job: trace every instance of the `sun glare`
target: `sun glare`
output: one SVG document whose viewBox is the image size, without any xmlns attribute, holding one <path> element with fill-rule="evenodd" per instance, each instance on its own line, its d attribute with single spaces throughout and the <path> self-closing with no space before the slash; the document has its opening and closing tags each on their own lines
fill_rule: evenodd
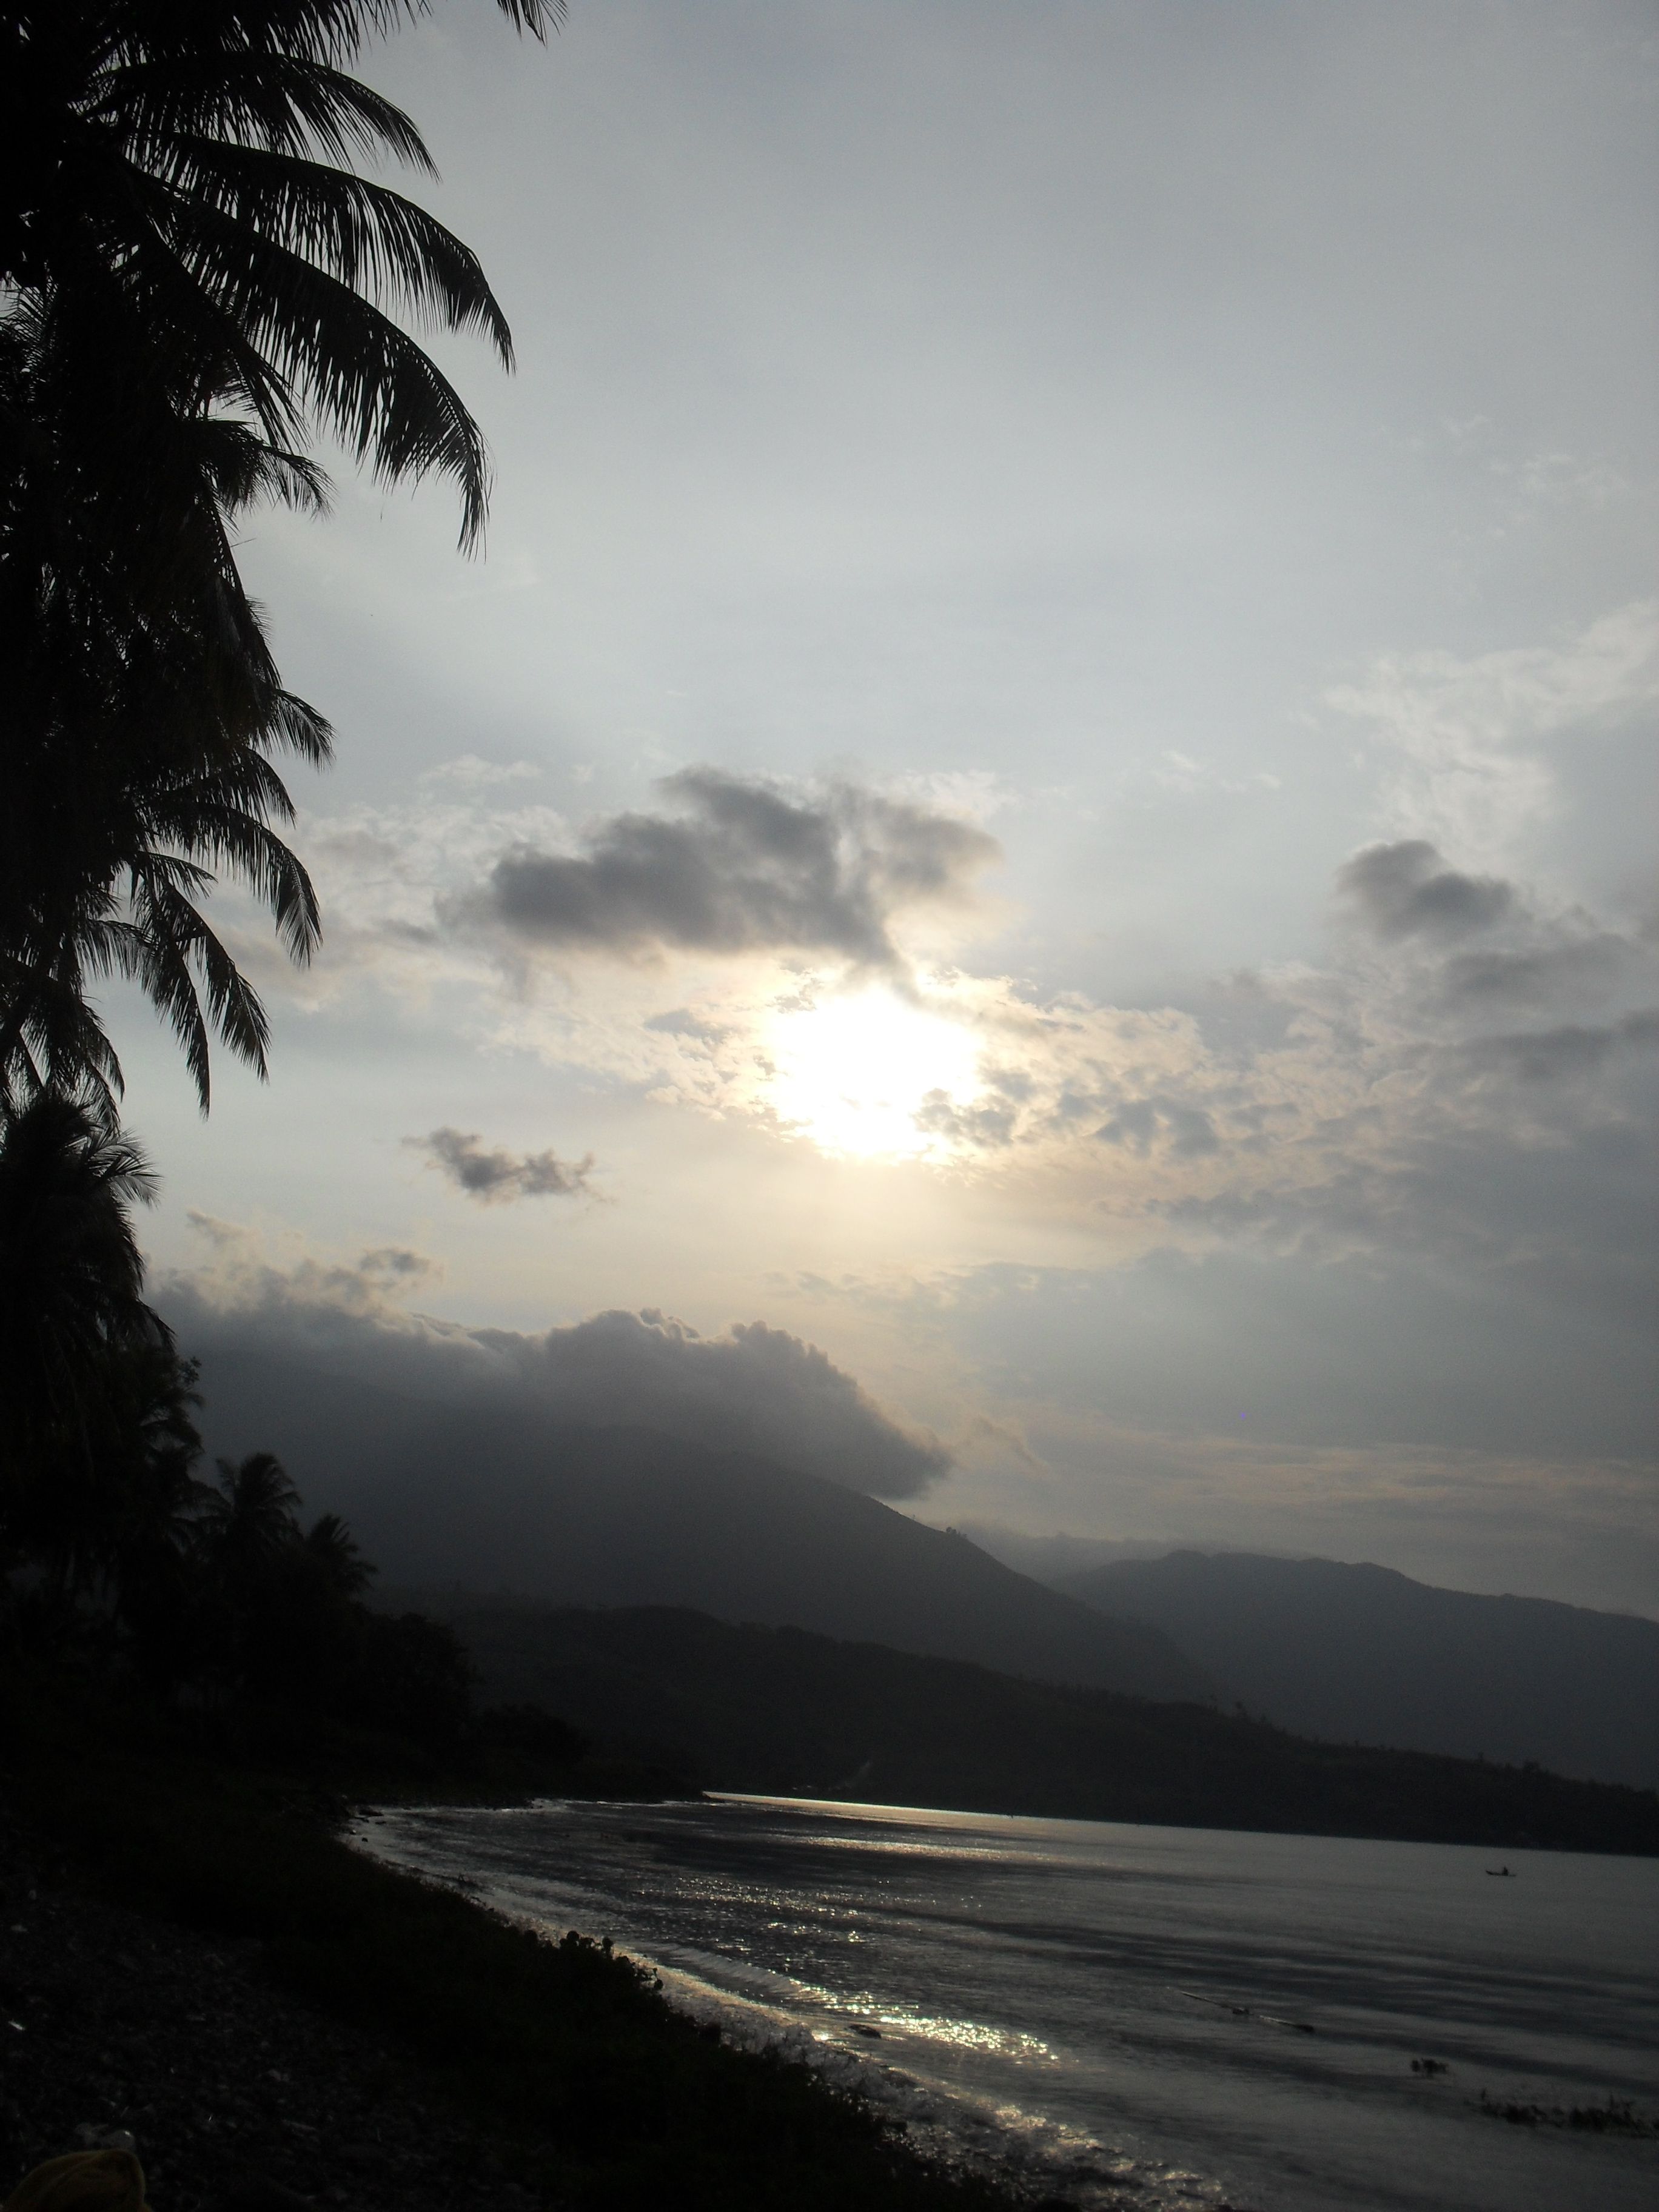
<svg viewBox="0 0 1659 2212">
<path fill-rule="evenodd" d="M 865 1158 L 916 1158 L 946 1148 L 939 1132 L 918 1118 L 939 1097 L 957 1109 L 971 1103 L 979 1091 L 977 1043 L 968 1029 L 878 988 L 776 1015 L 769 1044 L 773 1072 L 766 1085 L 766 1099 L 782 1121 L 828 1152 Z"/>
</svg>

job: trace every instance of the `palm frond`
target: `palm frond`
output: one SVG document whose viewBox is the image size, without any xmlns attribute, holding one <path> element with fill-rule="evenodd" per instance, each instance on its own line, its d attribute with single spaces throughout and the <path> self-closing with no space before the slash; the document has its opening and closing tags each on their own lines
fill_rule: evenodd
<svg viewBox="0 0 1659 2212">
<path fill-rule="evenodd" d="M 388 155 L 404 167 L 435 178 L 436 167 L 415 122 L 393 103 L 317 58 L 245 49 L 136 62 L 123 70 L 97 113 L 119 129 L 138 165 L 165 176 L 172 167 L 179 138 L 198 135 L 301 156 L 319 153 L 339 163 Z"/>
<path fill-rule="evenodd" d="M 257 991 L 240 973 L 226 949 L 190 900 L 167 881 L 166 871 L 147 865 L 134 870 L 131 896 L 137 924 L 131 973 L 173 1030 L 195 1085 L 204 1114 L 210 1104 L 210 1034 L 202 1004 L 222 1042 L 264 1080 L 267 1075 L 268 1020 Z"/>
<path fill-rule="evenodd" d="M 295 813 L 272 755 L 326 763 L 333 738 L 326 720 L 283 685 L 231 535 L 237 518 L 265 499 L 321 514 L 332 488 L 307 449 L 313 432 L 330 432 L 382 483 L 449 475 L 461 494 L 463 547 L 479 544 L 489 489 L 487 448 L 458 393 L 400 322 L 481 334 L 510 366 L 511 335 L 476 256 L 423 208 L 357 171 L 385 161 L 435 174 L 419 130 L 400 108 L 346 72 L 367 41 L 428 12 L 428 0 L 62 0 L 59 9 L 21 11 L 54 31 L 52 112 L 18 205 L 0 209 L 6 295 L 0 317 L 0 655 L 8 681 L 9 816 L 0 816 L 0 1114 L 54 1086 L 112 1127 L 122 1071 L 88 988 L 115 974 L 136 980 L 178 1037 L 205 1109 L 214 1035 L 263 1073 L 270 1029 L 259 998 L 201 911 L 218 877 L 241 882 L 265 908 L 290 958 L 306 961 L 319 942 L 318 901 L 305 867 L 276 832 Z M 563 19 L 562 0 L 496 0 L 518 31 L 543 38 Z"/>
<path fill-rule="evenodd" d="M 455 479 L 462 501 L 461 544 L 471 549 L 483 536 L 490 474 L 483 434 L 453 386 L 422 349 L 387 316 L 338 279 L 286 249 L 223 219 L 214 290 L 228 317 L 247 332 L 286 389 L 299 392 L 358 461 L 386 485 L 438 472 Z"/>
<path fill-rule="evenodd" d="M 137 396 L 148 418 L 160 393 L 169 397 L 175 409 L 199 415 L 210 407 L 246 410 L 268 441 L 282 450 L 295 450 L 305 442 L 305 412 L 289 377 L 260 351 L 257 337 L 229 303 L 203 287 L 173 247 L 156 217 L 170 203 L 161 186 L 145 185 L 143 220 L 133 219 L 122 234 L 120 273 L 94 272 L 82 286 L 59 289 L 50 298 L 51 340 L 67 404 L 87 408 L 121 404 L 137 381 Z M 100 368 L 97 343 L 100 331 L 118 348 L 113 362 Z M 131 347 L 134 329 L 154 332 L 149 351 Z"/>
<path fill-rule="evenodd" d="M 313 261 L 354 289 L 367 288 L 382 305 L 403 304 L 448 331 L 479 330 L 489 337 L 505 367 L 513 366 L 512 336 L 475 253 L 419 204 L 372 180 L 289 155 L 197 140 L 182 146 L 167 188 L 176 196 L 167 224 L 175 246 L 204 281 L 211 283 L 219 240 L 202 218 L 207 212 L 253 228 L 276 244 Z"/>
<path fill-rule="evenodd" d="M 221 211 L 204 206 L 191 211 L 188 234 L 177 248 L 158 228 L 136 240 L 130 266 L 157 317 L 169 320 L 220 395 L 247 409 L 272 447 L 289 451 L 300 440 L 307 410 L 322 422 L 379 481 L 389 484 L 438 472 L 455 479 L 462 501 L 461 545 L 470 550 L 482 539 L 490 475 L 483 434 L 455 390 L 419 345 L 386 314 L 337 276 Z"/>
<path fill-rule="evenodd" d="M 332 727 L 318 711 L 295 695 L 279 689 L 271 696 L 267 725 L 269 741 L 295 753 L 316 768 L 326 766 L 332 758 L 333 739 Z"/>
<path fill-rule="evenodd" d="M 295 512 L 318 517 L 326 515 L 331 507 L 333 486 L 325 471 L 308 457 L 272 445 L 245 422 L 218 415 L 196 417 L 190 426 L 197 463 L 211 492 L 218 516 L 233 517 L 266 499 Z M 234 573 L 227 538 L 221 537 L 224 559 Z"/>
<path fill-rule="evenodd" d="M 50 1096 L 77 1103 L 104 1127 L 115 1127 L 124 1084 L 118 1060 L 95 1011 L 86 1002 L 78 974 L 64 979 L 42 969 L 20 969 L 9 963 L 10 973 L 0 975 L 0 1000 L 5 1006 L 5 1019 L 0 1023 L 0 1122 L 12 1122 L 37 1097 Z"/>
<path fill-rule="evenodd" d="M 165 832 L 182 853 L 153 854 L 145 864 L 167 875 L 183 896 L 201 890 L 212 879 L 199 865 L 183 859 L 184 854 L 201 854 L 248 886 L 270 913 L 286 951 L 297 966 L 309 962 L 321 939 L 320 915 L 312 879 L 298 857 L 260 821 L 255 809 L 222 790 L 204 790 L 167 808 Z M 254 761 L 247 757 L 234 764 L 238 775 L 250 775 Z"/>
</svg>

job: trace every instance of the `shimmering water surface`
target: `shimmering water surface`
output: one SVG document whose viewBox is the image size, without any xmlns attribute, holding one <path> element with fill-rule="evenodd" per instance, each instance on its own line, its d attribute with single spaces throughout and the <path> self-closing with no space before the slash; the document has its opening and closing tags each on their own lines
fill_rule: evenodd
<svg viewBox="0 0 1659 2212">
<path fill-rule="evenodd" d="M 1659 1863 L 1559 1854 L 1507 1854 L 1514 1879 L 1490 1878 L 1501 1856 L 1480 1850 L 963 1814 L 803 1801 L 732 1798 L 658 1806 L 556 1803 L 519 1811 L 402 1811 L 361 1829 L 366 1846 L 551 1928 L 605 1936 L 660 1970 L 672 1996 L 744 2039 L 793 2042 L 834 2074 L 858 2077 L 923 2141 L 1016 2166 L 1079 2206 L 1227 2204 L 1266 2211 L 1651 2212 L 1659 2203 L 1659 2143 L 1490 2117 L 1480 2098 L 1566 2112 L 1622 2099 L 1651 2118 L 1659 2111 Z M 1413 2073 L 1413 2058 L 1440 2061 L 1443 2075 Z"/>
</svg>

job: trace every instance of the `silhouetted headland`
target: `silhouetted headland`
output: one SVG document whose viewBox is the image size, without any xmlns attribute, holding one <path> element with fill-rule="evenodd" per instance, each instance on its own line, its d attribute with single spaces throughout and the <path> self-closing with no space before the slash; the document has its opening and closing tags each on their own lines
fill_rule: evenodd
<svg viewBox="0 0 1659 2212">
<path fill-rule="evenodd" d="M 429 1596 L 468 1649 L 489 1696 L 545 1704 L 633 1757 L 690 1774 L 706 1787 L 1060 1817 L 1569 1850 L 1659 1855 L 1659 1793 L 1568 1779 L 1537 1768 L 1302 1739 L 1263 1722 L 1198 1703 L 1159 1703 L 999 1674 L 977 1666 L 786 1629 L 732 1626 L 680 1608 L 553 1608 Z"/>
</svg>

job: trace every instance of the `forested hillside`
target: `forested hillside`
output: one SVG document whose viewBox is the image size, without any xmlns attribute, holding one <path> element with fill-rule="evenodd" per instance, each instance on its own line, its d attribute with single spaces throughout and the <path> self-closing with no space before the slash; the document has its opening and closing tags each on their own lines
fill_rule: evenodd
<svg viewBox="0 0 1659 2212">
<path fill-rule="evenodd" d="M 485 1696 L 508 1705 L 537 1700 L 635 1758 L 680 1769 L 706 1787 L 1091 1819 L 1470 1842 L 1516 1850 L 1528 1844 L 1659 1854 L 1659 1795 L 1564 1780 L 1537 1770 L 1313 1743 L 1200 1704 L 1161 1704 L 1018 1680 L 976 1667 L 789 1630 L 732 1626 L 685 1610 L 544 1608 L 424 1600 L 445 1612 L 480 1668 Z"/>
</svg>

